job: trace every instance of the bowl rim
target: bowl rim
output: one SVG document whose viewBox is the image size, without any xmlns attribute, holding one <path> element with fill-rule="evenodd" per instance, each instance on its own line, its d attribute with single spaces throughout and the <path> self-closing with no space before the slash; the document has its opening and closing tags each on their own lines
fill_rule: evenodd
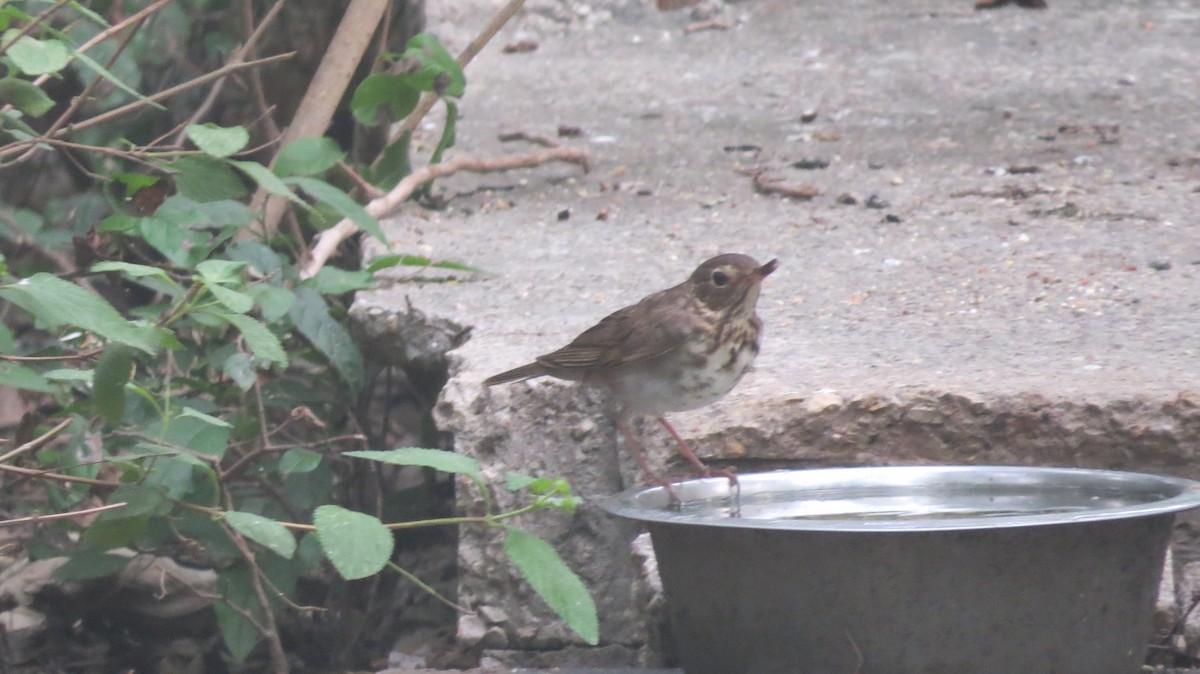
<svg viewBox="0 0 1200 674">
<path fill-rule="evenodd" d="M 926 519 L 872 519 L 868 517 L 763 519 L 682 513 L 668 508 L 669 498 L 666 488 L 660 486 L 627 490 L 598 500 L 598 505 L 612 515 L 643 522 L 678 525 L 781 530 L 841 532 L 903 532 L 984 530 L 1086 523 L 1168 515 L 1200 507 L 1200 482 L 1178 477 L 1126 471 L 1054 467 L 946 465 L 939 466 L 909 465 L 778 470 L 738 475 L 741 493 L 754 492 L 772 484 L 798 488 L 832 484 L 837 481 L 875 479 L 878 486 L 919 486 L 923 484 L 945 484 L 948 479 L 970 484 L 1037 485 L 1063 484 L 1113 488 L 1138 486 L 1141 490 L 1160 489 L 1171 495 L 1147 502 L 1097 508 L 1081 511 L 1023 514 L 983 517 L 941 517 Z M 732 504 L 733 493 L 726 477 L 689 480 L 672 484 L 672 489 L 684 502 L 729 499 Z"/>
</svg>

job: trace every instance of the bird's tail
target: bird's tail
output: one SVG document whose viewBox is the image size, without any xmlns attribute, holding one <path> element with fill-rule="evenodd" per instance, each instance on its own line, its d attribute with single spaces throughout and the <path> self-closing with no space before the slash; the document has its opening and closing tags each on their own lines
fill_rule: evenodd
<svg viewBox="0 0 1200 674">
<path fill-rule="evenodd" d="M 535 362 L 492 376 L 484 380 L 483 385 L 489 386 L 520 381 L 545 375 L 546 372 L 541 364 Z"/>
</svg>

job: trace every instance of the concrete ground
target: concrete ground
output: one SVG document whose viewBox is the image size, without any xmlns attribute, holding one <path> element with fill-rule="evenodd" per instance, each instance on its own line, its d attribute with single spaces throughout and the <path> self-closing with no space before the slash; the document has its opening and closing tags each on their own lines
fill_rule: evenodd
<svg viewBox="0 0 1200 674">
<path fill-rule="evenodd" d="M 597 0 L 591 3 L 531 2 L 527 11 L 470 65 L 455 154 L 487 157 L 527 150 L 496 141 L 499 133 L 516 130 L 553 135 L 561 125 L 582 131 L 561 141 L 591 152 L 591 172 L 564 165 L 439 180 L 435 189 L 450 199 L 443 212 L 407 207 L 385 225 L 396 250 L 476 265 L 486 274 L 397 271 L 394 282 L 361 297 L 360 305 L 470 325 L 472 338 L 457 350 L 440 420 L 466 453 L 520 445 L 477 428 L 555 427 L 555 388 L 481 390 L 481 379 L 558 347 L 611 311 L 684 279 L 699 262 L 721 251 L 781 260 L 758 304 L 766 331 L 756 369 L 725 399 L 707 409 L 673 416 L 678 429 L 716 459 L 804 460 L 828 463 L 923 462 L 1045 463 L 1152 470 L 1199 476 L 1191 458 L 1200 450 L 1200 64 L 1200 7 L 1183 0 L 1053 2 L 1048 10 L 974 10 L 968 0 L 748 0 L 716 13 L 729 29 L 685 33 L 689 12 L 661 14 L 642 0 Z M 498 1 L 474 0 L 432 11 L 431 29 L 453 44 L 469 38 Z M 811 201 L 758 193 L 749 174 L 758 171 L 781 186 L 817 188 Z M 504 54 L 502 47 L 524 39 L 537 44 L 535 51 Z M 571 478 L 571 461 L 537 464 Z"/>
</svg>

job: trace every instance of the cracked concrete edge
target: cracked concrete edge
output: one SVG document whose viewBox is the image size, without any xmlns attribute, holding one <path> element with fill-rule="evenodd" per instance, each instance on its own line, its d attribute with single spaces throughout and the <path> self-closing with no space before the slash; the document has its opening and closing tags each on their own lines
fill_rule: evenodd
<svg viewBox="0 0 1200 674">
<path fill-rule="evenodd" d="M 1036 392 L 998 394 L 901 387 L 886 392 L 768 391 L 760 383 L 749 385 L 708 409 L 673 416 L 677 429 L 709 462 L 734 464 L 741 472 L 791 467 L 921 464 L 1051 465 L 1153 472 L 1200 477 L 1194 458 L 1200 448 L 1200 402 L 1185 394 L 1088 400 L 1049 397 Z M 611 407 L 600 392 L 548 378 L 488 389 L 480 383 L 491 362 L 468 347 L 450 355 L 451 376 L 434 412 L 439 429 L 453 437 L 456 450 L 478 459 L 489 481 L 502 481 L 506 471 L 567 478 L 586 503 L 572 518 L 548 512 L 520 521 L 521 526 L 553 544 L 594 594 L 601 617 L 601 646 L 620 646 L 606 651 L 612 666 L 661 665 L 669 636 L 661 606 L 656 610 L 639 568 L 642 560 L 630 549 L 638 527 L 604 513 L 596 501 L 638 483 L 638 473 L 611 420 Z M 460 624 L 460 637 L 480 644 L 509 664 L 540 663 L 577 664 L 582 645 L 528 588 L 503 557 L 502 544 L 494 532 L 464 530 L 460 543 L 460 599 L 469 606 L 498 608 L 505 620 L 481 630 Z M 685 473 L 663 432 L 648 424 L 640 429 L 653 465 L 672 473 Z M 459 508 L 473 512 L 482 505 L 474 492 L 460 489 Z M 511 494 L 501 493 L 497 505 L 502 508 L 515 503 Z M 534 661 L 512 655 L 523 651 L 539 653 Z M 546 653 L 556 651 L 563 657 L 556 661 Z"/>
</svg>

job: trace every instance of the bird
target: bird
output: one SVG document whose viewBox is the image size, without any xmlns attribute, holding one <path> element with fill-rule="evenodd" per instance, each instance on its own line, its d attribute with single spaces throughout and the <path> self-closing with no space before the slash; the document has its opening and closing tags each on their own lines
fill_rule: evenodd
<svg viewBox="0 0 1200 674">
<path fill-rule="evenodd" d="M 777 258 L 761 265 L 752 256 L 729 252 L 704 261 L 680 284 L 652 294 L 633 304 L 611 313 L 562 348 L 536 357 L 534 361 L 484 379 L 483 385 L 492 386 L 548 376 L 607 389 L 618 403 L 617 427 L 632 449 L 647 481 L 670 486 L 648 468 L 640 445 L 628 427 L 629 416 L 654 416 L 673 438 L 681 454 L 702 477 L 724 476 L 736 487 L 737 479 L 732 470 L 712 470 L 702 462 L 663 415 L 708 406 L 728 393 L 751 367 L 759 351 L 763 323 L 755 311 L 763 279 L 778 268 Z"/>
</svg>

